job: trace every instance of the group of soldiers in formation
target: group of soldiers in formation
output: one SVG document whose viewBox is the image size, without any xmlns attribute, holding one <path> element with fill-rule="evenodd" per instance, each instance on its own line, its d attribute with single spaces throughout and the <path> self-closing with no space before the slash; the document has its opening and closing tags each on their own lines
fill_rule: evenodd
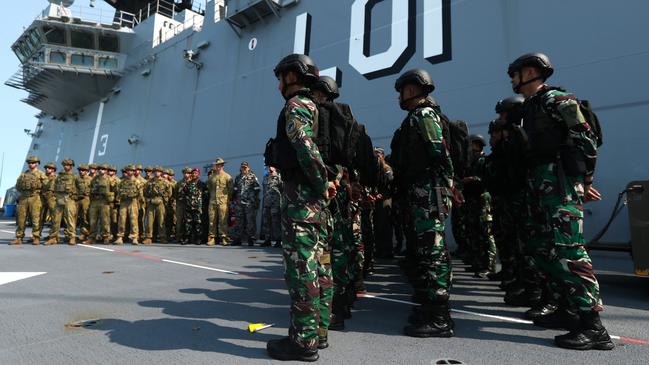
<svg viewBox="0 0 649 365">
<path fill-rule="evenodd" d="M 403 333 L 413 337 L 453 337 L 455 325 L 450 315 L 451 261 L 445 238 L 446 217 L 452 215 L 452 230 L 459 249 L 453 254 L 464 261 L 476 277 L 500 281 L 506 304 L 531 308 L 524 315 L 540 327 L 567 329 L 569 333 L 555 337 L 556 344 L 564 348 L 609 350 L 615 347 L 598 315 L 603 309 L 597 280 L 583 238 L 583 203 L 602 198 L 592 185 L 599 140 L 579 100 L 573 94 L 545 83 L 554 71 L 547 55 L 529 52 L 510 64 L 507 71 L 516 96 L 500 100 L 496 106 L 497 117 L 489 126 L 491 154 L 483 153 L 487 142 L 481 135 L 470 135 L 470 164 L 454 167 L 451 124 L 431 94 L 436 88 L 430 75 L 423 69 L 408 70 L 395 81 L 400 106 L 408 114 L 394 134 L 388 157 L 380 148 L 374 149 L 382 183 L 364 187 L 354 166 L 333 165 L 324 159 L 316 144 L 319 109 L 324 103 L 336 103 L 340 91 L 332 78 L 321 76 L 311 57 L 294 53 L 283 58 L 273 70 L 286 103 L 278 116 L 275 155 L 264 181 L 264 215 L 266 246 L 273 240 L 282 247 L 286 283 L 291 301 L 288 337 L 267 342 L 268 355 L 279 360 L 317 361 L 319 349 L 328 348 L 328 330 L 342 330 L 357 294 L 364 292 L 363 278 L 371 273 L 374 256 L 389 257 L 396 251 L 406 255 L 400 263 L 413 288 L 415 305 Z M 54 176 L 54 165 L 46 165 L 46 177 L 37 170 L 38 159 L 28 158 L 29 170 L 18 179 L 17 189 L 22 193 L 18 209 L 17 243 L 23 242 L 26 211 L 31 211 L 34 242 L 38 242 L 43 211 L 54 212 L 49 244 L 58 242 L 59 221 L 65 217 L 67 242 L 75 243 L 75 219 L 78 211 L 81 235 L 93 244 L 99 231 L 106 240 L 114 234 L 116 244 L 122 243 L 126 233 L 131 241 L 160 242 L 172 236 L 184 243 L 198 240 L 204 231 L 207 244 L 228 244 L 228 206 L 234 209 L 233 243 L 254 242 L 256 211 L 259 207 L 259 183 L 245 161 L 235 181 L 223 170 L 224 160 L 217 159 L 205 184 L 198 169 L 184 169 L 184 178 L 176 184 L 172 172 L 155 167 L 142 178 L 140 166 L 127 166 L 121 181 L 114 176 L 115 169 L 101 164 L 95 177 L 93 166 L 80 166 L 80 176 L 72 175 L 72 160 L 63 160 L 64 171 Z M 502 269 L 496 273 L 497 259 Z"/>
<path fill-rule="evenodd" d="M 245 160 L 241 165 L 240 174 L 233 179 L 224 169 L 225 160 L 217 158 L 205 181 L 201 181 L 199 168 L 184 167 L 183 178 L 177 182 L 174 177 L 174 171 L 157 166 L 144 168 L 140 165 L 128 165 L 123 168 L 121 177 L 116 176 L 117 168 L 113 165 L 100 164 L 78 165 L 78 175 L 73 172 L 75 162 L 68 158 L 60 162 L 64 170 L 56 174 L 57 166 L 53 163 L 45 163 L 45 173 L 39 170 L 40 159 L 34 155 L 25 159 L 29 169 L 17 177 L 16 188 L 20 194 L 17 210 L 16 239 L 10 243 L 17 246 L 23 243 L 28 217 L 32 224 L 32 244 L 40 245 L 43 222 L 52 222 L 48 238 L 42 243 L 49 245 L 60 243 L 60 227 L 64 224 L 64 240 L 74 246 L 78 239 L 85 244 L 103 243 L 120 245 L 129 242 L 133 245 L 172 242 L 214 245 L 240 245 L 245 238 L 251 247 L 256 241 L 256 219 L 261 188 L 257 178 Z M 272 166 L 263 180 L 264 199 L 262 229 L 266 239 L 262 246 L 281 246 L 280 205 L 282 182 L 279 174 Z"/>
</svg>

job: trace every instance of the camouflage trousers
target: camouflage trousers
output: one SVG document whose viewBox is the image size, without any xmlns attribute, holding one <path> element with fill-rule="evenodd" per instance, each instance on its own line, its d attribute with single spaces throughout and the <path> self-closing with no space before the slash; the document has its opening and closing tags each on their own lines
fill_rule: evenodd
<svg viewBox="0 0 649 365">
<path fill-rule="evenodd" d="M 183 226 L 184 224 L 183 238 L 190 240 L 201 240 L 203 235 L 203 217 L 202 206 L 198 207 L 194 207 L 185 205 L 184 213 Z"/>
<path fill-rule="evenodd" d="M 119 217 L 119 209 L 120 203 L 118 202 L 114 202 L 110 204 L 110 217 L 111 225 L 110 223 L 111 234 L 111 238 L 114 237 L 117 233 L 118 229 Z"/>
<path fill-rule="evenodd" d="M 146 221 L 146 225 L 145 238 L 153 240 L 154 236 L 154 226 L 158 237 L 156 238 L 160 241 L 166 241 L 166 233 L 164 224 L 165 222 L 165 205 L 161 198 L 156 198 L 147 201 Z M 156 200 L 160 199 L 160 201 Z"/>
<path fill-rule="evenodd" d="M 469 244 L 469 251 L 471 255 L 471 264 L 478 270 L 488 270 L 495 273 L 496 257 L 496 247 L 492 229 L 491 197 L 489 193 L 485 192 L 474 197 L 468 197 L 465 203 L 466 215 L 467 240 Z"/>
<path fill-rule="evenodd" d="M 89 233 L 89 219 L 90 197 L 88 196 L 82 196 L 77 202 L 77 225 L 82 236 L 87 236 Z"/>
<path fill-rule="evenodd" d="M 408 190 L 408 196 L 413 224 L 417 238 L 416 245 L 416 267 L 414 277 L 412 281 L 415 291 L 415 297 L 424 303 L 442 304 L 448 302 L 452 276 L 451 262 L 445 240 L 445 222 L 451 205 L 447 189 L 438 187 L 433 180 L 424 178 L 411 185 Z"/>
<path fill-rule="evenodd" d="M 350 261 L 354 258 L 352 257 L 353 241 L 351 235 L 351 223 L 349 219 L 349 213 L 346 207 L 345 197 L 336 196 L 337 208 L 333 216 L 333 227 L 331 244 L 333 280 L 334 280 L 334 291 L 335 295 L 343 295 L 350 281 L 350 274 L 351 266 Z"/>
<path fill-rule="evenodd" d="M 56 199 L 54 195 L 46 196 L 42 197 L 41 221 L 40 219 L 41 228 L 48 220 L 50 223 L 53 221 L 56 208 Z M 42 234 L 42 227 L 41 232 Z"/>
<path fill-rule="evenodd" d="M 171 238 L 172 237 L 176 237 L 176 200 L 171 198 L 167 204 L 165 212 L 166 212 L 165 222 L 166 230 L 167 237 Z"/>
<path fill-rule="evenodd" d="M 355 202 L 350 202 L 350 220 L 351 226 L 347 228 L 349 229 L 348 234 L 350 234 L 351 250 L 351 257 L 349 265 L 348 274 L 351 281 L 359 280 L 363 278 L 363 274 L 365 258 L 365 250 L 361 224 L 361 211 L 359 205 Z"/>
<path fill-rule="evenodd" d="M 176 220 L 175 229 L 176 237 L 179 241 L 181 239 L 184 233 L 184 221 L 185 207 L 185 203 L 179 200 L 176 204 L 176 209 L 175 214 Z"/>
<path fill-rule="evenodd" d="M 120 201 L 119 214 L 118 230 L 116 234 L 117 238 L 123 238 L 126 232 L 127 222 L 128 222 L 130 230 L 128 237 L 133 240 L 134 239 L 138 239 L 138 218 L 139 208 L 138 199 L 136 198 L 134 199 L 126 199 Z"/>
<path fill-rule="evenodd" d="M 222 240 L 227 239 L 228 233 L 228 205 L 226 200 L 220 202 L 212 198 L 209 203 L 208 214 L 209 212 L 209 236 L 212 237 L 218 238 Z"/>
<path fill-rule="evenodd" d="M 270 195 L 264 199 L 262 225 L 262 231 L 266 240 L 278 241 L 281 237 L 281 208 L 280 206 L 281 200 L 279 196 Z"/>
<path fill-rule="evenodd" d="M 40 239 L 41 227 L 41 214 L 42 206 L 41 197 L 35 193 L 30 196 L 24 196 L 19 199 L 17 208 L 16 217 L 17 222 L 16 237 L 20 239 L 24 238 L 27 218 L 29 214 L 32 224 L 32 237 Z"/>
<path fill-rule="evenodd" d="M 61 225 L 61 220 L 63 220 L 66 226 L 64 231 L 64 235 L 66 239 L 76 238 L 77 205 L 75 200 L 69 196 L 58 195 L 56 199 L 56 207 L 51 229 L 50 234 L 50 238 L 58 236 Z"/>
<path fill-rule="evenodd" d="M 361 204 L 361 226 L 363 241 L 363 252 L 364 256 L 363 269 L 365 273 L 373 268 L 374 260 L 375 247 L 374 224 L 374 210 L 372 206 L 368 204 Z"/>
<path fill-rule="evenodd" d="M 233 240 L 243 241 L 246 238 L 253 241 L 256 239 L 256 222 L 257 210 L 253 202 L 245 204 L 241 202 L 236 202 L 234 205 L 234 215 Z"/>
<path fill-rule="evenodd" d="M 320 236 L 324 238 L 320 241 L 322 254 L 319 261 L 318 270 L 318 280 L 320 288 L 319 313 L 319 318 L 318 337 L 327 337 L 328 333 L 328 329 L 331 321 L 332 308 L 334 293 L 334 282 L 332 268 L 331 243 L 333 239 L 333 217 L 329 209 L 325 208 L 323 212 L 326 216 L 325 219 L 326 223 L 320 227 Z"/>
<path fill-rule="evenodd" d="M 528 210 L 524 192 L 521 192 L 508 195 L 498 196 L 493 197 L 493 233 L 498 252 L 498 256 L 501 262 L 504 281 L 516 280 L 521 283 L 532 278 L 533 274 L 534 268 L 527 265 L 523 250 L 526 243 L 524 239 L 524 228 Z M 538 287 L 538 284 L 533 284 L 532 287 Z"/>
<path fill-rule="evenodd" d="M 530 232 L 528 248 L 532 253 L 531 258 L 534 265 L 547 276 L 555 300 L 561 305 L 583 311 L 602 311 L 603 307 L 598 282 L 595 276 L 591 260 L 584 246 L 583 225 L 583 200 L 584 192 L 583 177 L 561 176 L 556 163 L 538 165 L 531 169 L 528 181 L 531 194 L 530 199 Z"/>
<path fill-rule="evenodd" d="M 143 198 L 139 200 L 138 222 L 138 230 L 140 237 L 141 239 L 145 233 L 146 227 L 145 223 L 146 219 L 146 202 Z"/>
<path fill-rule="evenodd" d="M 90 201 L 89 218 L 90 226 L 88 239 L 96 239 L 99 232 L 104 240 L 110 239 L 110 204 L 100 199 Z"/>
<path fill-rule="evenodd" d="M 316 349 L 318 341 L 318 330 L 321 323 L 321 283 L 326 282 L 327 269 L 322 266 L 327 264 L 327 257 L 323 255 L 326 244 L 326 221 L 325 202 L 313 192 L 309 186 L 286 181 L 282 202 L 282 227 L 283 255 L 285 270 L 285 279 L 291 301 L 289 335 L 292 341 L 305 348 Z"/>
</svg>

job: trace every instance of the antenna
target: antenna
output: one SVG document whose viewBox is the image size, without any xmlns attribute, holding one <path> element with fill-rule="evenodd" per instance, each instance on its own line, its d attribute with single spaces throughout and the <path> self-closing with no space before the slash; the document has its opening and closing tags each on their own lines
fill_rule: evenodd
<svg viewBox="0 0 649 365">
<path fill-rule="evenodd" d="M 52 4 L 59 5 L 65 7 L 70 7 L 74 2 L 74 0 L 47 0 Z"/>
</svg>

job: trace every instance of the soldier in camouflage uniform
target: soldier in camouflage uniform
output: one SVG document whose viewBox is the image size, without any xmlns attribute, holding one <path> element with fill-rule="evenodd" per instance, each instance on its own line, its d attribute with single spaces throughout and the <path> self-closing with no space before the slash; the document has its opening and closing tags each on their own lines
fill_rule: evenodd
<svg viewBox="0 0 649 365">
<path fill-rule="evenodd" d="M 166 219 L 167 235 L 172 242 L 176 241 L 176 218 L 176 203 L 177 199 L 176 188 L 177 183 L 174 177 L 176 173 L 171 169 L 167 169 L 166 177 L 169 184 L 171 188 L 172 193 L 167 203 L 166 210 Z"/>
<path fill-rule="evenodd" d="M 79 237 L 80 241 L 85 241 L 87 236 L 89 233 L 89 218 L 90 196 L 90 184 L 93 178 L 89 176 L 88 165 L 81 164 L 78 168 L 79 174 L 77 181 L 77 220 L 80 233 Z"/>
<path fill-rule="evenodd" d="M 57 175 L 56 174 L 57 167 L 54 163 L 50 162 L 45 165 L 45 174 L 47 178 L 43 183 L 41 194 L 42 200 L 42 205 L 41 224 L 43 224 L 47 221 L 52 222 L 54 215 L 56 207 L 55 187 L 56 179 Z"/>
<path fill-rule="evenodd" d="M 140 196 L 138 207 L 139 207 L 138 216 L 138 224 L 139 240 L 143 239 L 145 225 L 144 225 L 146 213 L 146 202 L 143 193 Z M 143 192 L 145 185 L 147 181 L 142 175 L 143 168 L 141 164 L 136 164 L 135 176 L 137 183 L 138 181 L 140 191 Z"/>
<path fill-rule="evenodd" d="M 485 165 L 485 155 L 483 151 L 485 144 L 484 138 L 480 135 L 471 135 L 472 158 L 468 176 L 463 178 L 463 193 L 465 200 L 467 237 L 469 245 L 471 265 L 466 271 L 473 271 L 475 277 L 486 278 L 488 273 L 495 273 L 496 267 L 496 248 L 492 230 L 491 197 L 484 185 Z"/>
<path fill-rule="evenodd" d="M 111 225 L 110 223 L 111 232 L 110 241 L 117 233 L 118 224 L 119 204 L 119 195 L 117 191 L 117 186 L 118 188 L 120 182 L 120 178 L 116 175 L 117 171 L 117 167 L 114 165 L 109 165 L 108 168 L 107 175 L 111 180 L 112 184 L 115 188 L 115 192 L 114 199 L 110 204 L 110 217 Z"/>
<path fill-rule="evenodd" d="M 231 198 L 233 190 L 233 180 L 229 174 L 223 170 L 226 162 L 221 158 L 217 158 L 214 163 L 213 172 L 209 177 L 207 181 L 207 188 L 209 192 L 209 203 L 208 212 L 209 226 L 208 245 L 214 245 L 216 237 L 221 245 L 228 245 L 228 239 L 227 235 L 228 229 L 228 210 L 229 202 Z"/>
<path fill-rule="evenodd" d="M 260 186 L 256 176 L 250 169 L 249 164 L 245 161 L 241 163 L 240 174 L 236 176 L 233 186 L 233 192 L 232 196 L 234 209 L 233 245 L 240 245 L 246 235 L 249 246 L 253 246 L 256 239 L 256 222 L 257 210 L 259 206 L 259 198 Z"/>
<path fill-rule="evenodd" d="M 414 298 L 420 305 L 409 319 L 411 324 L 403 329 L 406 335 L 416 337 L 450 337 L 454 335 L 453 322 L 450 318 L 448 301 L 450 296 L 451 276 L 451 268 L 449 255 L 444 236 L 446 219 L 450 209 L 453 184 L 453 167 L 448 148 L 442 132 L 444 127 L 439 108 L 428 95 L 435 88 L 431 77 L 425 70 L 415 69 L 406 72 L 397 79 L 395 88 L 400 94 L 399 100 L 401 108 L 408 111 L 408 115 L 396 132 L 391 144 L 395 175 L 395 180 L 399 194 L 405 195 L 409 204 L 417 239 L 416 244 L 417 255 L 416 272 L 413 283 L 415 290 Z"/>
<path fill-rule="evenodd" d="M 267 343 L 267 351 L 272 358 L 283 360 L 314 361 L 318 359 L 318 348 L 325 348 L 328 344 L 325 337 L 321 342 L 320 331 L 327 328 L 320 328 L 321 275 L 326 273 L 322 266 L 331 262 L 327 257 L 323 258 L 323 248 L 326 244 L 323 232 L 327 224 L 326 207 L 329 197 L 335 196 L 335 186 L 333 182 L 328 181 L 326 168 L 319 151 L 313 140 L 313 126 L 317 108 L 311 97 L 307 87 L 318 79 L 318 69 L 308 56 L 293 54 L 282 59 L 275 69 L 275 74 L 279 81 L 279 89 L 287 101 L 278 119 L 276 142 L 278 155 L 272 158 L 282 172 L 284 187 L 282 198 L 282 241 L 285 270 L 285 278 L 291 300 L 289 336 L 278 340 L 272 340 Z"/>
<path fill-rule="evenodd" d="M 592 185 L 599 140 L 584 116 L 579 102 L 575 95 L 558 88 L 548 86 L 544 83 L 554 72 L 548 56 L 540 53 L 529 53 L 523 55 L 510 64 L 508 70 L 513 90 L 525 97 L 523 116 L 523 127 L 528 137 L 529 152 L 528 159 L 528 184 L 530 196 L 530 222 L 529 246 L 534 249 L 533 263 L 547 275 L 559 308 L 553 313 L 534 319 L 535 324 L 555 328 L 568 328 L 570 333 L 555 337 L 555 343 L 560 347 L 583 350 L 593 349 L 610 350 L 615 347 L 600 319 L 599 313 L 603 308 L 599 287 L 590 258 L 586 250 L 583 232 L 583 202 L 602 198 Z"/>
<path fill-rule="evenodd" d="M 108 167 L 105 163 L 97 166 L 98 174 L 91 181 L 90 187 L 91 205 L 90 203 L 89 217 L 90 227 L 88 237 L 84 244 L 92 244 L 96 243 L 98 233 L 100 233 L 104 244 L 109 244 L 111 236 L 110 227 L 111 220 L 110 213 L 110 204 L 115 200 L 116 187 L 113 180 L 107 174 Z"/>
<path fill-rule="evenodd" d="M 125 169 L 125 176 L 120 182 L 118 187 L 119 201 L 120 201 L 118 231 L 114 243 L 119 245 L 124 243 L 123 239 L 126 232 L 127 219 L 129 223 L 130 231 L 128 236 L 131 240 L 131 244 L 138 245 L 138 226 L 139 202 L 142 192 L 140 185 L 135 176 L 135 166 L 129 164 Z"/>
<path fill-rule="evenodd" d="M 191 177 L 182 187 L 180 194 L 184 197 L 185 210 L 184 215 L 184 234 L 181 243 L 186 244 L 188 243 L 199 244 L 202 237 L 203 200 L 207 193 L 207 186 L 200 179 L 200 171 L 197 167 L 191 170 Z"/>
<path fill-rule="evenodd" d="M 154 237 L 154 225 L 158 234 L 157 239 L 159 243 L 167 243 L 166 233 L 164 225 L 165 211 L 165 201 L 171 197 L 172 191 L 167 181 L 162 178 L 162 167 L 156 166 L 153 170 L 155 177 L 151 178 L 144 187 L 144 197 L 146 198 L 147 210 L 146 228 L 145 237 L 143 244 L 152 244 Z"/>
<path fill-rule="evenodd" d="M 182 243 L 184 235 L 184 220 L 185 212 L 186 198 L 184 194 L 184 188 L 185 186 L 191 178 L 191 173 L 192 169 L 190 167 L 186 167 L 182 169 L 183 177 L 175 186 L 176 206 L 176 225 L 175 229 L 176 235 L 176 241 Z"/>
<path fill-rule="evenodd" d="M 63 159 L 62 164 L 64 170 L 60 172 L 57 178 L 55 186 L 56 204 L 55 213 L 49 238 L 46 244 L 57 244 L 59 241 L 59 232 L 61 224 L 62 218 L 66 226 L 64 233 L 65 238 L 69 245 L 76 245 L 77 197 L 78 177 L 71 171 L 74 165 L 74 161 L 70 159 Z"/>
<path fill-rule="evenodd" d="M 88 167 L 88 176 L 92 178 L 94 178 L 96 175 L 97 177 L 97 165 L 95 164 L 89 164 Z"/>
<path fill-rule="evenodd" d="M 17 220 L 16 239 L 9 244 L 14 245 L 18 245 L 22 244 L 25 233 L 25 229 L 27 217 L 29 213 L 32 224 L 32 242 L 35 246 L 40 244 L 41 216 L 42 205 L 40 193 L 44 182 L 46 178 L 44 173 L 37 168 L 40 163 L 40 159 L 35 156 L 30 156 L 25 160 L 28 165 L 28 170 L 22 173 L 18 178 L 15 186 L 20 195 L 16 216 Z"/>
<path fill-rule="evenodd" d="M 275 241 L 275 247 L 281 247 L 281 214 L 280 210 L 281 204 L 282 179 L 280 174 L 273 166 L 268 166 L 268 174 L 264 177 L 263 184 L 263 193 L 262 232 L 264 233 L 266 241 L 262 246 L 271 246 L 271 241 Z"/>
</svg>

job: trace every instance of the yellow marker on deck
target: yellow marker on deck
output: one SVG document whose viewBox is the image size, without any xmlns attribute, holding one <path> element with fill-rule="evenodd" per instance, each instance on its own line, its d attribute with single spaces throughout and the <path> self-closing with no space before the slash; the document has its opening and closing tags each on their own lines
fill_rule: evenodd
<svg viewBox="0 0 649 365">
<path fill-rule="evenodd" d="M 635 274 L 636 276 L 645 277 L 649 277 L 649 269 L 635 269 Z"/>
<path fill-rule="evenodd" d="M 248 331 L 251 333 L 257 332 L 270 327 L 274 325 L 275 324 L 254 323 L 256 324 L 249 324 L 248 327 Z"/>
</svg>

